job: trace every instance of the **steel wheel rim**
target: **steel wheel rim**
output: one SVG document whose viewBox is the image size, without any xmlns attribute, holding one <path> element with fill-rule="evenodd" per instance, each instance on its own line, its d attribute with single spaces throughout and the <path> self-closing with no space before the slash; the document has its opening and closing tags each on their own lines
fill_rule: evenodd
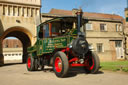
<svg viewBox="0 0 128 85">
<path fill-rule="evenodd" d="M 28 68 L 31 68 L 31 58 L 29 57 L 27 61 Z"/>
<path fill-rule="evenodd" d="M 62 61 L 58 56 L 55 60 L 55 68 L 56 72 L 59 72 L 59 74 L 62 70 Z"/>
</svg>

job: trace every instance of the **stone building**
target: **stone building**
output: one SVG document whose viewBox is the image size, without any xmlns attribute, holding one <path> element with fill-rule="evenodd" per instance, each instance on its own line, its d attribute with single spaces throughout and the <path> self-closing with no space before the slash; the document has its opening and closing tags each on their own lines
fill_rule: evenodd
<svg viewBox="0 0 128 85">
<path fill-rule="evenodd" d="M 13 61 L 15 60 L 18 61 L 16 60 L 21 61 L 22 61 L 22 57 L 23 53 L 22 44 L 20 41 L 21 40 L 15 39 L 4 39 L 2 45 L 3 43 L 3 49 L 4 61 L 7 62 L 11 60 Z"/>
<path fill-rule="evenodd" d="M 4 39 L 2 45 L 3 43 L 3 48 L 22 48 L 22 42 L 21 44 L 20 40 L 16 39 Z"/>
<path fill-rule="evenodd" d="M 23 62 L 25 62 L 27 53 L 27 47 L 34 45 L 36 41 L 36 27 L 39 23 L 40 25 L 41 16 L 40 18 L 41 13 L 40 12 L 41 4 L 41 0 L 0 0 L 0 65 L 3 64 L 4 64 L 4 60 L 2 43 L 5 38 L 10 37 L 15 37 L 19 39 L 21 41 L 23 48 L 22 56 Z M 127 46 L 123 45 L 127 42 L 125 42 L 127 34 L 123 35 L 124 29 L 124 20 L 122 17 L 114 14 L 109 14 L 93 13 L 89 13 L 85 12 L 84 14 L 84 18 L 89 20 L 90 21 L 86 24 L 85 24 L 87 32 L 86 34 L 87 36 L 88 41 L 93 50 L 97 52 L 100 57 L 101 60 L 104 61 L 112 61 L 125 58 L 124 52 L 126 47 L 128 47 L 128 43 Z M 53 9 L 47 14 L 43 13 L 42 16 L 42 22 L 55 17 L 64 16 L 74 16 L 73 13 L 76 10 L 71 11 L 55 9 Z"/>
<path fill-rule="evenodd" d="M 124 27 L 125 28 L 124 31 L 125 37 L 126 43 L 125 41 L 126 44 L 125 49 L 126 47 L 126 52 L 125 52 L 128 56 L 128 8 L 125 8 L 125 17 L 124 24 L 125 22 Z M 126 19 L 127 19 L 127 20 L 126 21 Z M 128 60 L 128 57 L 127 58 Z"/>
<path fill-rule="evenodd" d="M 36 27 L 39 23 L 40 25 L 40 12 L 41 4 L 41 0 L 0 0 L 0 65 L 4 63 L 4 59 L 3 52 L 2 43 L 5 38 L 10 37 L 15 37 L 17 38 L 22 42 L 23 46 L 23 62 L 27 61 L 26 60 L 27 52 L 27 47 L 31 46 L 35 43 L 36 39 Z"/>
<path fill-rule="evenodd" d="M 124 19 L 121 16 L 113 14 L 108 14 L 96 13 L 92 13 L 84 12 L 83 17 L 84 18 L 89 20 L 89 22 L 85 24 L 86 28 L 86 36 L 88 41 L 92 49 L 97 52 L 100 57 L 100 60 L 103 61 L 112 61 L 125 59 L 125 57 L 124 50 L 125 52 L 124 45 L 124 39 L 123 30 L 124 32 L 123 23 Z M 48 13 L 42 13 L 42 22 L 43 22 L 50 19 L 55 17 L 68 16 L 74 16 L 73 13 L 76 10 L 69 11 L 67 10 L 53 9 Z"/>
</svg>

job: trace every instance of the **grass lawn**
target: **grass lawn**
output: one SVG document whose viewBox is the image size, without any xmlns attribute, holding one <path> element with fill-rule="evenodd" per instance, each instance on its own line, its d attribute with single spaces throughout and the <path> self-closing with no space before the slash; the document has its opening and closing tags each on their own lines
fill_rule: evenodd
<svg viewBox="0 0 128 85">
<path fill-rule="evenodd" d="M 128 72 L 128 61 L 116 61 L 114 62 L 102 62 L 100 63 L 101 69 L 101 70 L 105 70 L 118 71 Z"/>
</svg>

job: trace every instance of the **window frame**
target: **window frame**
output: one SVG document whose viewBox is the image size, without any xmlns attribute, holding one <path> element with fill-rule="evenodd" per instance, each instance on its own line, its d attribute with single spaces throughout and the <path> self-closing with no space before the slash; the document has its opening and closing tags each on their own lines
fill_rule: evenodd
<svg viewBox="0 0 128 85">
<path fill-rule="evenodd" d="M 123 31 L 122 24 L 116 24 L 116 32 L 122 32 Z"/>
<path fill-rule="evenodd" d="M 93 24 L 91 23 L 86 23 L 85 26 L 86 30 L 89 31 L 93 30 Z M 91 29 L 87 29 L 87 25 L 91 24 L 89 25 L 91 25 Z"/>
<path fill-rule="evenodd" d="M 101 23 L 100 26 L 100 31 L 103 32 L 107 31 L 107 24 Z M 103 26 L 101 26 L 102 24 Z M 101 28 L 103 27 L 103 29 Z"/>
<path fill-rule="evenodd" d="M 96 44 L 97 48 L 97 52 L 100 53 L 104 52 L 104 48 L 103 43 L 98 43 Z M 99 49 L 100 49 L 100 50 L 99 51 Z"/>
</svg>

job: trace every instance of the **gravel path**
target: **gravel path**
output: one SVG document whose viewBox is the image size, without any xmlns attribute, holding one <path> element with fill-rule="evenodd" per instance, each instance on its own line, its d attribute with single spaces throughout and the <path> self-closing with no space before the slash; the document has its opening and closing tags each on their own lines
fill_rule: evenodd
<svg viewBox="0 0 128 85">
<path fill-rule="evenodd" d="M 102 71 L 97 74 L 86 74 L 81 72 L 75 75 L 73 74 L 71 75 L 70 73 L 69 77 L 65 78 L 57 78 L 54 73 L 53 71 L 49 70 L 49 68 L 44 72 L 45 71 L 28 72 L 26 68 L 26 65 L 24 64 L 16 64 L 14 65 L 8 65 L 1 67 L 0 68 L 0 85 L 128 85 L 128 74 L 120 73 L 116 73 L 112 72 Z"/>
</svg>

